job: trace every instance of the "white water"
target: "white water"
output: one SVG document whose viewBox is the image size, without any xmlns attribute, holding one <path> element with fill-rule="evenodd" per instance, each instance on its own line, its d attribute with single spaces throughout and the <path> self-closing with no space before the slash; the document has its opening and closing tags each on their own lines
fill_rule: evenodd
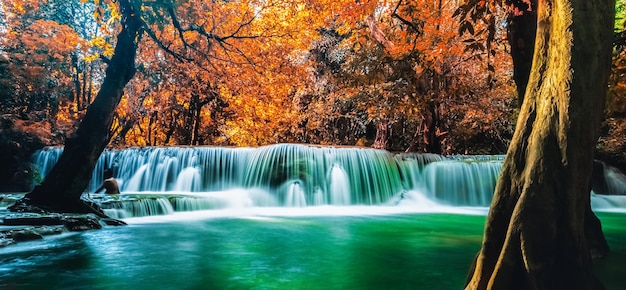
<svg viewBox="0 0 626 290">
<path fill-rule="evenodd" d="M 329 188 L 331 204 L 336 205 L 351 205 L 350 194 L 351 190 L 350 189 L 349 179 L 345 171 L 338 165 L 334 165 L 331 170 L 330 175 L 330 190 Z"/>
<path fill-rule="evenodd" d="M 254 213 L 281 208 L 287 212 L 296 211 L 306 214 L 313 214 L 328 209 L 351 212 L 365 207 L 363 215 L 387 207 L 397 211 L 424 212 L 475 209 L 484 212 L 489 205 L 502 163 L 502 156 L 458 156 L 446 157 L 429 154 L 394 154 L 381 150 L 358 148 L 313 147 L 290 144 L 280 144 L 258 148 L 176 147 L 166 148 L 135 148 L 105 151 L 96 166 L 89 192 L 98 187 L 105 168 L 112 167 L 116 178 L 120 181 L 121 196 L 91 195 L 110 215 L 121 218 L 161 215 L 196 215 L 182 212 L 206 212 L 228 214 L 233 211 Z M 610 196 L 592 195 L 592 204 L 595 210 L 618 211 L 626 210 L 626 199 Z M 45 175 L 63 150 L 52 147 L 34 156 L 41 174 Z M 605 170 L 606 180 L 602 190 L 612 192 L 626 188 L 615 171 Z"/>
<path fill-rule="evenodd" d="M 301 183 L 298 181 L 294 181 L 296 182 L 291 182 L 287 184 L 286 197 L 284 206 L 289 207 L 306 207 L 307 205 L 305 193 L 301 187 Z"/>
</svg>

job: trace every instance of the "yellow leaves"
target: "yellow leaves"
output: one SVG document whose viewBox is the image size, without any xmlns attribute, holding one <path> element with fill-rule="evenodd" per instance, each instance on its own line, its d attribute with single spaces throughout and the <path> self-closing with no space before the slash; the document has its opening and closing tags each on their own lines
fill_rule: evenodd
<svg viewBox="0 0 626 290">
<path fill-rule="evenodd" d="M 107 9 L 109 12 L 109 18 L 105 24 L 109 26 L 114 24 L 114 23 L 122 18 L 122 16 L 119 11 L 119 9 L 117 5 L 108 5 Z M 98 11 L 97 8 L 96 11 Z M 98 17 L 95 18 L 98 19 Z"/>
<path fill-rule="evenodd" d="M 90 63 L 97 59 L 98 57 L 98 55 L 96 54 L 90 54 L 86 56 L 83 59 L 85 62 Z"/>
<path fill-rule="evenodd" d="M 105 47 L 107 43 L 105 39 L 102 37 L 96 37 L 89 41 L 89 44 L 93 47 L 103 48 Z"/>
<path fill-rule="evenodd" d="M 18 2 L 14 7 L 18 13 L 23 14 L 26 12 L 26 11 L 22 4 Z"/>
<path fill-rule="evenodd" d="M 96 37 L 94 38 L 88 42 L 88 45 L 92 47 L 93 48 L 97 48 L 98 51 L 101 51 L 101 54 L 107 57 L 112 57 L 114 53 L 114 48 L 112 44 L 108 43 L 104 37 Z M 98 58 L 98 53 L 93 53 L 85 57 L 86 61 L 90 62 Z"/>
<path fill-rule="evenodd" d="M 107 57 L 112 57 L 114 53 L 114 48 L 111 44 L 107 43 L 102 54 Z"/>
<path fill-rule="evenodd" d="M 183 34 L 183 36 L 186 40 L 188 43 L 193 44 L 197 42 L 199 37 L 199 34 L 195 31 L 185 31 Z"/>
<path fill-rule="evenodd" d="M 97 21 L 101 21 L 100 20 L 104 13 L 103 12 L 100 7 L 96 7 L 96 9 L 94 9 L 93 15 L 94 19 L 96 19 Z"/>
</svg>

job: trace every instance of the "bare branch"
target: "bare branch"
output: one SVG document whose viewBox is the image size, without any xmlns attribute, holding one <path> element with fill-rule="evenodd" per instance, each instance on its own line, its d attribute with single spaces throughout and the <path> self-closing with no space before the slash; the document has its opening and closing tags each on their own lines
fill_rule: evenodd
<svg viewBox="0 0 626 290">
<path fill-rule="evenodd" d="M 178 53 L 173 51 L 168 47 L 163 44 L 163 43 L 152 30 L 148 27 L 146 23 L 144 21 L 144 30 L 157 45 L 167 53 L 174 57 L 176 59 L 181 62 L 192 61 L 193 59 L 185 57 L 182 55 Z"/>
<path fill-rule="evenodd" d="M 402 0 L 400 0 L 394 9 L 391 15 L 393 17 L 397 19 L 402 23 L 406 25 L 418 34 L 418 35 L 422 33 L 421 29 L 420 24 L 416 24 L 400 16 L 397 11 L 398 11 L 399 7 L 401 6 Z"/>
</svg>

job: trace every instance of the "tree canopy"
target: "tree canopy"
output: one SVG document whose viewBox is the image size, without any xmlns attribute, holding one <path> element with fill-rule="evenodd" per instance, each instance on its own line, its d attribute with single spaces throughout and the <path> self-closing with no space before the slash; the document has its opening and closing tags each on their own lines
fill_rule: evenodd
<svg viewBox="0 0 626 290">
<path fill-rule="evenodd" d="M 114 120 L 112 146 L 179 145 L 194 144 L 252 146 L 283 142 L 374 146 L 399 151 L 421 151 L 443 153 L 503 153 L 511 137 L 517 109 L 515 103 L 520 97 L 513 81 L 507 26 L 512 14 L 519 14 L 532 9 L 530 1 L 403 1 L 310 1 L 130 1 L 141 9 L 147 32 L 138 48 L 137 75 L 128 86 Z M 0 34 L 0 105 L 3 111 L 30 119 L 46 130 L 45 139 L 49 145 L 62 144 L 65 137 L 71 134 L 101 85 L 107 58 L 112 55 L 120 18 L 116 1 L 3 0 L 0 4 L 3 19 Z M 607 111 L 609 115 L 621 112 L 624 82 L 621 73 L 623 42 L 616 41 L 615 62 Z M 618 1 L 616 29 L 623 31 L 623 5 Z M 620 131 L 621 123 L 616 121 L 606 124 L 613 130 Z"/>
<path fill-rule="evenodd" d="M 476 40 L 457 34 L 463 28 L 454 15 L 458 1 L 280 1 L 129 1 L 140 9 L 144 30 L 137 51 L 137 73 L 126 88 L 113 124 L 112 146 L 174 145 L 179 144 L 252 146 L 283 142 L 374 146 L 399 151 L 424 151 L 441 153 L 470 152 L 496 153 L 504 150 L 511 135 L 515 94 L 504 28 L 495 30 L 491 50 L 485 51 Z M 1 62 L 2 110 L 43 123 L 50 130 L 50 144 L 59 144 L 73 132 L 102 83 L 107 61 L 112 56 L 121 17 L 117 1 L 3 0 L 0 5 L 4 20 L 0 32 Z M 493 21 L 503 22 L 507 16 L 501 8 L 494 14 Z"/>
</svg>

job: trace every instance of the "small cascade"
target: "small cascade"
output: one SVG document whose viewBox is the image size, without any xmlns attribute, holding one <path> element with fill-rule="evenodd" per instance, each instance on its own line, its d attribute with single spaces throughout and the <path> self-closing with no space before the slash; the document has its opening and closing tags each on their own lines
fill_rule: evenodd
<svg viewBox="0 0 626 290">
<path fill-rule="evenodd" d="M 307 206 L 305 192 L 302 190 L 300 181 L 295 181 L 293 182 L 289 182 L 287 185 L 286 195 L 284 205 L 287 207 L 303 207 Z"/>
<path fill-rule="evenodd" d="M 423 170 L 428 164 L 447 160 L 446 158 L 440 155 L 427 153 L 420 154 L 412 153 L 404 153 L 396 155 L 396 160 L 403 182 L 404 188 L 417 188 L 423 184 Z"/>
<path fill-rule="evenodd" d="M 350 188 L 349 179 L 345 171 L 338 165 L 334 165 L 331 170 L 330 177 L 330 188 L 329 188 L 331 204 L 336 205 L 351 205 L 351 192 Z"/>
<path fill-rule="evenodd" d="M 193 211 L 206 210 L 220 208 L 220 206 L 210 199 L 206 198 L 195 197 L 187 196 L 170 196 L 168 199 L 174 211 L 178 212 Z"/>
<path fill-rule="evenodd" d="M 132 176 L 128 182 L 126 182 L 126 186 L 122 187 L 121 191 L 133 191 L 135 192 L 140 190 L 142 181 L 147 178 L 145 177 L 148 167 L 147 165 L 143 165 L 138 168 L 138 169 L 136 173 Z"/>
<path fill-rule="evenodd" d="M 626 195 L 626 176 L 620 170 L 602 162 L 596 160 L 594 163 L 594 173 L 592 177 L 592 188 L 593 192 L 597 194 L 610 195 Z"/>
<path fill-rule="evenodd" d="M 502 165 L 502 161 L 444 161 L 431 163 L 425 167 L 423 174 L 425 191 L 429 193 L 428 197 L 448 205 L 457 206 L 480 206 L 484 207 L 489 206 L 500 170 Z"/>
<path fill-rule="evenodd" d="M 201 191 L 202 187 L 202 182 L 198 167 L 189 167 L 182 170 L 178 176 L 174 188 L 174 192 L 197 192 Z"/>
<path fill-rule="evenodd" d="M 110 200 L 102 202 L 101 203 L 102 208 L 107 215 L 114 218 L 120 218 L 137 217 L 157 215 L 165 215 L 174 213 L 174 209 L 167 198 L 159 196 L 149 196 L 151 197 L 137 198 L 130 198 L 122 200 Z"/>
<path fill-rule="evenodd" d="M 124 218 L 171 214 L 175 212 L 181 212 L 242 207 L 250 207 L 257 203 L 261 205 L 268 205 L 262 201 L 254 201 L 249 195 L 245 194 L 222 195 L 218 194 L 201 196 L 173 195 L 167 195 L 155 193 L 145 194 L 134 194 L 122 194 L 111 197 L 107 195 L 90 195 L 91 199 L 99 203 L 107 215 L 116 218 Z"/>
<path fill-rule="evenodd" d="M 319 187 L 314 190 L 313 199 L 313 206 L 320 206 L 325 205 L 327 204 L 326 197 L 323 191 Z"/>
<path fill-rule="evenodd" d="M 59 147 L 49 147 L 38 151 L 37 153 L 33 155 L 32 162 L 37 165 L 38 173 L 42 179 L 49 173 L 60 157 L 62 152 L 63 152 L 63 148 Z"/>
</svg>

